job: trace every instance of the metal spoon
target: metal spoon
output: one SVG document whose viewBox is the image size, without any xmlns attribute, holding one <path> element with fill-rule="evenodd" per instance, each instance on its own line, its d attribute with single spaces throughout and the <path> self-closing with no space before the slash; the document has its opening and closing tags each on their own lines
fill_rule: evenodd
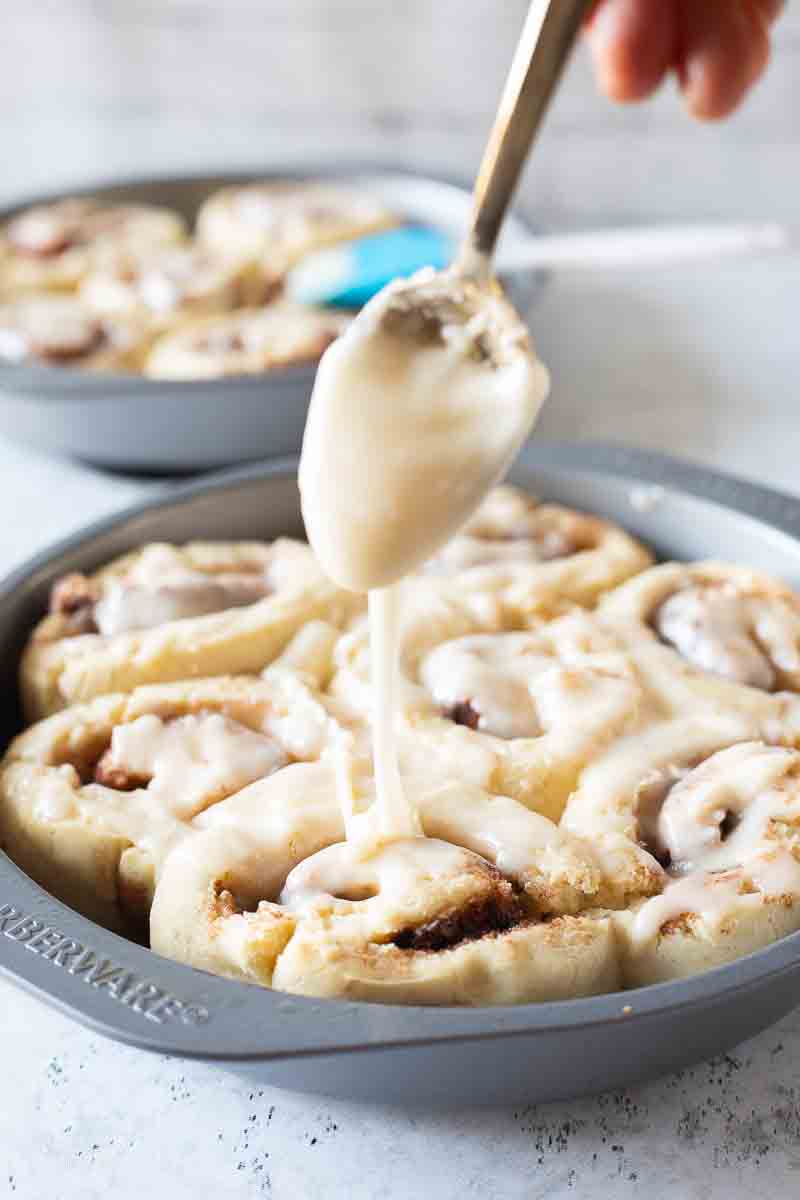
<svg viewBox="0 0 800 1200">
<path fill-rule="evenodd" d="M 456 272 L 481 279 L 487 276 L 503 221 L 531 147 L 541 125 L 581 26 L 593 4 L 593 0 L 533 0 L 516 50 L 473 191 L 473 210 L 469 228 L 455 263 Z"/>
<path fill-rule="evenodd" d="M 469 227 L 452 267 L 440 273 L 425 272 L 394 289 L 383 316 L 382 326 L 417 341 L 435 337 L 442 326 L 472 321 L 492 289 L 492 258 L 502 224 L 528 154 L 552 98 L 573 45 L 594 0 L 532 0 L 483 157 L 473 193 L 473 209 Z M 497 322 L 492 321 L 492 329 L 482 335 L 484 344 L 497 341 Z"/>
</svg>

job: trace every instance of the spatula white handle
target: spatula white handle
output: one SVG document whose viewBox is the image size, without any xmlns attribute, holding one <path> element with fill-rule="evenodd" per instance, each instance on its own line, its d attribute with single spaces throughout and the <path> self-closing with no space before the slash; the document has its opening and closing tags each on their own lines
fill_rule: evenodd
<svg viewBox="0 0 800 1200">
<path fill-rule="evenodd" d="M 592 232 L 542 236 L 509 252 L 501 250 L 497 256 L 496 269 L 504 273 L 540 268 L 585 269 L 641 267 L 787 249 L 791 242 L 788 229 L 775 223 L 758 224 L 649 226 L 641 228 L 600 230 Z"/>
</svg>

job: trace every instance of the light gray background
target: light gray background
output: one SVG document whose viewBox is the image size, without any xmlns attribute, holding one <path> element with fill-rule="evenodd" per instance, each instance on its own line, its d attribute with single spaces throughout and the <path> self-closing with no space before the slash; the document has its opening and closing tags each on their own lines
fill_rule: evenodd
<svg viewBox="0 0 800 1200">
<path fill-rule="evenodd" d="M 0 989 L 0 1194 L 28 1200 L 152 1196 L 194 1200 L 199 1196 L 302 1198 L 545 1197 L 730 1199 L 757 1192 L 784 1200 L 800 1193 L 800 1020 L 796 1014 L 728 1058 L 627 1093 L 533 1110 L 438 1114 L 383 1111 L 253 1089 L 239 1079 L 107 1044 L 3 985 Z M 359 156 L 469 172 L 474 168 L 523 12 L 525 0 L 217 0 L 6 0 L 0 50 L 0 197 L 106 175 Z M 537 341 L 554 374 L 554 394 L 540 428 L 545 435 L 613 437 L 673 450 L 797 491 L 800 259 L 775 260 L 646 273 L 559 276 L 532 317 Z M 523 187 L 523 201 L 544 227 L 565 228 L 657 219 L 776 218 L 795 224 L 800 194 L 800 15 L 792 5 L 780 28 L 772 74 L 743 114 L 726 126 L 690 127 L 671 89 L 643 109 L 617 110 L 595 97 L 584 55 L 576 61 Z M 104 475 L 0 444 L 1 570 L 52 539 L 160 485 Z"/>
</svg>

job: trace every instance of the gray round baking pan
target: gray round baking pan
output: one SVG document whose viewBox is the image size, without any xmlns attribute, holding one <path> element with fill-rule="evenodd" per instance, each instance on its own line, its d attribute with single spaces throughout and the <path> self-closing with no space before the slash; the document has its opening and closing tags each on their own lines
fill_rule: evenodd
<svg viewBox="0 0 800 1200">
<path fill-rule="evenodd" d="M 800 1001 L 800 932 L 732 964 L 686 980 L 588 999 L 514 1007 L 473 1009 L 405 1007 L 304 999 L 224 980 L 166 960 L 95 925 L 56 901 L 0 854 L 0 968 L 4 975 L 104 1035 L 151 1050 L 212 1061 L 278 1086 L 357 1099 L 424 1104 L 542 1102 L 601 1091 L 658 1075 L 727 1049 L 778 1019 Z M 537 443 L 524 450 L 512 474 L 515 481 L 546 497 L 594 510 L 618 520 L 666 555 L 679 558 L 716 556 L 754 565 L 800 583 L 800 501 L 665 456 L 611 446 Z M 0 659 L 4 696 L 15 695 L 18 652 L 35 619 L 41 614 L 51 580 L 64 571 L 90 568 L 148 539 L 272 536 L 301 529 L 294 462 L 232 471 L 187 487 L 93 526 L 34 559 L 0 585 Z M 18 716 L 6 705 L 0 731 L 6 741 L 17 729 Z"/>
<path fill-rule="evenodd" d="M 72 369 L 0 364 L 0 434 L 36 447 L 110 468 L 149 473 L 187 473 L 299 452 L 315 370 L 313 365 L 276 370 L 262 375 L 191 381 L 164 381 L 113 373 L 93 373 Z M 379 195 L 401 218 L 434 226 L 457 238 L 466 226 L 471 207 L 471 189 L 453 181 L 434 178 L 408 170 L 354 164 L 332 168 L 309 163 L 300 168 L 103 183 L 71 190 L 69 194 L 98 196 L 113 202 L 147 202 L 174 208 L 192 222 L 202 202 L 216 189 L 259 179 L 315 177 L 337 180 Z M 544 280 L 543 272 L 520 272 L 507 280 L 507 291 L 521 314 L 527 314 Z M 518 214 L 506 219 L 501 245 L 510 252 L 530 239 L 532 229 Z M 22 208 L 59 199 L 64 193 L 28 196 L 13 207 L 0 211 L 0 224 Z"/>
</svg>

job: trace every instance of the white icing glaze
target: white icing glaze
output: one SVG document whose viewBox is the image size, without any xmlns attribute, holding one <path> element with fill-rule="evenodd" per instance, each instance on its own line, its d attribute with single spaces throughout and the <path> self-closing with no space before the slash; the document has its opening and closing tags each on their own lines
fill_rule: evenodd
<svg viewBox="0 0 800 1200">
<path fill-rule="evenodd" d="M 449 574 L 475 567 L 524 562 L 530 563 L 551 561 L 574 553 L 574 546 L 563 533 L 551 531 L 539 537 L 527 536 L 516 536 L 505 539 L 497 538 L 481 538 L 466 533 L 457 535 L 446 544 L 440 553 L 430 560 L 426 567 L 429 574 Z"/>
<path fill-rule="evenodd" d="M 659 608 L 654 618 L 654 624 L 661 637 L 672 644 L 689 661 L 705 670 L 767 690 L 775 686 L 775 675 L 769 659 L 753 636 L 753 615 L 749 599 L 722 587 L 690 587 L 674 593 Z"/>
<path fill-rule="evenodd" d="M 74 297 L 53 295 L 26 298 L 0 308 L 0 357 L 12 361 L 23 361 L 28 355 L 37 354 L 45 358 L 78 358 L 96 349 L 103 334 L 103 329 L 94 316 L 84 310 Z"/>
<path fill-rule="evenodd" d="M 319 696 L 303 677 L 282 664 L 274 663 L 264 671 L 263 676 L 271 685 L 276 699 L 264 722 L 265 731 L 278 740 L 295 759 L 310 760 L 319 757 L 335 737 L 338 726 L 337 717 L 345 718 L 345 714 L 338 712 L 335 702 L 323 703 Z"/>
<path fill-rule="evenodd" d="M 592 847 L 562 830 L 551 821 L 509 797 L 489 794 L 468 784 L 449 781 L 440 786 L 423 790 L 418 802 L 424 831 L 427 835 L 461 846 L 479 855 L 531 894 L 540 906 L 546 893 L 560 910 L 569 910 L 577 896 L 579 905 L 585 904 L 585 897 L 598 894 L 607 865 L 619 866 L 621 856 L 637 857 L 637 851 L 629 841 L 621 848 L 622 839 L 598 839 Z"/>
<path fill-rule="evenodd" d="M 114 727 L 110 750 L 110 763 L 149 781 L 146 791 L 182 819 L 193 816 L 212 799 L 236 791 L 254 780 L 278 770 L 289 761 L 285 750 L 271 737 L 256 732 L 218 713 L 208 712 L 164 721 L 154 714 L 145 714 L 134 721 Z"/>
<path fill-rule="evenodd" d="M 754 635 L 758 643 L 763 647 L 774 667 L 780 673 L 788 676 L 800 672 L 800 622 L 797 611 L 783 599 L 765 597 L 752 599 L 749 606 L 752 615 Z"/>
<path fill-rule="evenodd" d="M 576 614 L 551 623 L 539 632 L 471 635 L 442 643 L 422 660 L 419 675 L 437 706 L 460 724 L 470 724 L 476 717 L 478 731 L 503 739 L 551 737 L 553 752 L 567 758 L 595 742 L 600 745 L 615 730 L 621 732 L 629 722 L 640 721 L 647 715 L 647 698 L 640 688 L 628 657 L 609 649 L 601 630 L 588 614 Z M 470 709 L 458 711 L 465 702 Z"/>
<path fill-rule="evenodd" d="M 530 638 L 525 634 L 486 634 L 466 637 L 442 644 L 425 657 L 420 669 L 420 678 L 439 706 L 446 711 L 466 702 L 477 715 L 479 730 L 504 738 L 537 737 L 543 730 L 529 684 L 537 674 L 554 668 L 553 656 L 530 653 Z"/>
<path fill-rule="evenodd" d="M 134 630 L 150 628 L 176 620 L 191 618 L 256 602 L 272 590 L 266 571 L 235 571 L 207 573 L 191 569 L 184 564 L 172 547 L 154 544 L 146 549 L 125 578 L 110 580 L 94 610 L 95 621 L 101 635 L 110 636 Z"/>
<path fill-rule="evenodd" d="M 35 811 L 38 819 L 47 822 L 65 820 L 75 816 L 78 811 L 75 801 L 75 789 L 81 785 L 77 771 L 69 763 L 59 767 L 40 782 L 36 797 Z"/>
<path fill-rule="evenodd" d="M 800 670 L 800 626 L 797 615 L 780 596 L 742 594 L 735 584 L 695 584 L 672 594 L 658 607 L 654 617 L 655 630 L 686 659 L 704 670 L 768 691 L 774 690 L 781 682 L 777 672 L 790 673 Z"/>
<path fill-rule="evenodd" d="M 412 837 L 392 840 L 367 858 L 362 855 L 358 846 L 348 842 L 335 844 L 306 859 L 290 872 L 279 898 L 280 905 L 294 911 L 327 908 L 337 900 L 353 901 L 379 896 L 388 910 L 402 908 L 415 884 L 417 893 L 432 879 L 444 880 L 467 867 L 486 870 L 486 863 L 480 857 L 450 843 L 431 838 Z"/>
<path fill-rule="evenodd" d="M 69 213 L 59 210 L 57 206 L 48 207 L 42 206 L 27 210 L 10 222 L 7 228 L 8 237 L 14 247 L 25 252 L 36 254 L 47 254 L 56 252 L 69 242 L 75 231 L 75 220 L 69 220 Z"/>
<path fill-rule="evenodd" d="M 376 223 L 386 218 L 386 211 L 377 199 L 366 194 L 334 186 L 314 183 L 302 183 L 294 185 L 253 185 L 241 188 L 233 197 L 233 206 L 240 219 L 279 240 L 293 244 L 302 242 L 331 227 Z"/>
<path fill-rule="evenodd" d="M 746 864 L 720 873 L 699 872 L 671 881 L 660 895 L 651 898 L 639 909 L 634 920 L 632 935 L 635 942 L 641 944 L 654 940 L 667 922 L 686 916 L 698 916 L 708 926 L 716 930 L 739 911 L 761 907 L 765 901 L 800 897 L 800 864 L 788 850 L 781 849 L 757 857 Z"/>
<path fill-rule="evenodd" d="M 408 838 L 420 832 L 420 828 L 413 797 L 406 801 L 400 776 L 394 726 L 397 707 L 400 584 L 388 589 L 373 589 L 369 595 L 370 636 L 372 653 L 372 727 L 376 784 L 379 801 L 378 814 L 383 836 L 388 839 L 394 837 Z"/>
<path fill-rule="evenodd" d="M 545 562 L 571 555 L 579 549 L 572 530 L 565 523 L 563 527 L 543 527 L 536 502 L 513 487 L 496 487 L 457 534 L 424 566 L 427 572 L 433 574 L 448 574 L 476 567 L 525 562 Z"/>
<path fill-rule="evenodd" d="M 775 844 L 769 836 L 772 822 L 785 823 L 800 822 L 800 755 L 792 750 L 755 743 L 744 743 L 719 752 L 675 783 L 662 805 L 657 824 L 659 841 L 669 852 L 675 867 L 683 871 L 718 870 L 733 866 Z M 722 824 L 730 814 L 738 823 L 727 837 L 723 837 Z"/>
<path fill-rule="evenodd" d="M 684 915 L 698 915 L 709 925 L 717 927 L 740 909 L 757 906 L 765 899 L 783 897 L 800 898 L 800 863 L 790 849 L 800 835 L 800 754 L 796 751 L 749 741 L 720 751 L 677 780 L 664 801 L 656 823 L 658 841 L 671 855 L 673 876 L 661 896 L 649 900 L 636 915 L 632 936 L 641 943 L 656 936 L 664 923 Z M 733 817 L 733 830 L 724 834 L 724 823 Z"/>
<path fill-rule="evenodd" d="M 157 312 L 169 312 L 183 302 L 191 302 L 223 291 L 226 286 L 231 288 L 235 273 L 232 264 L 215 258 L 201 248 L 178 247 L 142 263 L 136 282 L 141 299 L 148 307 Z"/>
<path fill-rule="evenodd" d="M 302 627 L 274 662 L 265 669 L 264 675 L 268 678 L 268 673 L 274 668 L 284 668 L 299 675 L 314 687 L 321 688 L 327 684 L 333 667 L 335 647 L 341 636 L 340 630 L 324 620 L 312 620 Z"/>
<path fill-rule="evenodd" d="M 210 198 L 198 216 L 198 233 L 202 239 L 228 254 L 265 255 L 270 266 L 285 267 L 314 247 L 336 241 L 360 236 L 391 223 L 390 214 L 379 198 L 366 192 L 314 181 L 271 181 L 226 189 Z"/>
</svg>

